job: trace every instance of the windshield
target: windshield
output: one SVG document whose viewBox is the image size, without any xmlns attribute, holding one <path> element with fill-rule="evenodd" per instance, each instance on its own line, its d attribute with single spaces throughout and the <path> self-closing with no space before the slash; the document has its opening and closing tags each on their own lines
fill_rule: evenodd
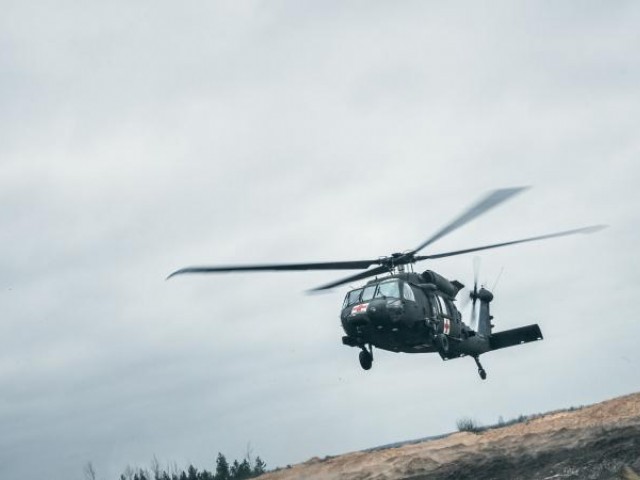
<svg viewBox="0 0 640 480">
<path fill-rule="evenodd" d="M 394 280 L 393 281 L 383 282 L 378 285 L 378 289 L 375 296 L 378 297 L 385 297 L 400 298 L 400 292 L 399 285 L 398 281 Z"/>
<path fill-rule="evenodd" d="M 400 291 L 400 286 L 398 280 L 391 280 L 375 285 L 369 285 L 365 287 L 348 292 L 343 303 L 343 308 L 357 303 L 369 301 L 373 298 L 401 298 Z"/>
<path fill-rule="evenodd" d="M 360 301 L 360 297 L 362 292 L 362 289 L 358 289 L 350 292 L 346 295 L 344 303 L 344 307 L 357 303 Z"/>
<path fill-rule="evenodd" d="M 377 285 L 371 285 L 364 288 L 362 296 L 362 302 L 370 300 L 374 297 L 374 293 L 376 289 Z"/>
</svg>

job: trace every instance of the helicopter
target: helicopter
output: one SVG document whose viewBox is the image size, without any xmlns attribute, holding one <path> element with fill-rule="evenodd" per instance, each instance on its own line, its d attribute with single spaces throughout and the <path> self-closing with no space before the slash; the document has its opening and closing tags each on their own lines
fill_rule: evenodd
<svg viewBox="0 0 640 480">
<path fill-rule="evenodd" d="M 470 206 L 454 219 L 412 250 L 368 260 L 304 263 L 212 266 L 195 266 L 182 268 L 170 274 L 167 279 L 177 275 L 234 272 L 322 270 L 360 270 L 364 271 L 312 289 L 313 293 L 373 277 L 365 284 L 347 292 L 342 305 L 340 317 L 344 333 L 342 344 L 359 349 L 359 364 L 365 371 L 373 368 L 373 347 L 392 352 L 417 353 L 437 353 L 443 361 L 468 356 L 474 359 L 481 379 L 486 380 L 487 374 L 479 359 L 480 355 L 500 349 L 542 340 L 543 336 L 539 325 L 534 324 L 501 331 L 494 333 L 490 305 L 494 298 L 493 293 L 483 286 L 478 289 L 478 268 L 474 264 L 474 282 L 465 301 L 472 302 L 471 318 L 468 325 L 462 321 L 462 315 L 456 304 L 458 293 L 465 287 L 460 281 L 448 279 L 430 269 L 417 274 L 413 268 L 417 262 L 454 256 L 512 245 L 571 235 L 592 233 L 604 229 L 605 225 L 595 225 L 505 242 L 428 255 L 417 254 L 436 241 L 518 194 L 529 187 L 515 187 L 491 191 Z"/>
</svg>

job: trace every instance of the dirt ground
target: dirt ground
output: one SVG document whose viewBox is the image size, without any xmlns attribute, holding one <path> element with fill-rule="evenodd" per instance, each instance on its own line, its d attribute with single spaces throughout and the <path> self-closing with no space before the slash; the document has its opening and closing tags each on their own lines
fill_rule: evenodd
<svg viewBox="0 0 640 480">
<path fill-rule="evenodd" d="M 554 412 L 505 427 L 489 429 L 479 433 L 460 432 L 438 439 L 375 451 L 351 453 L 322 460 L 314 458 L 304 463 L 261 476 L 261 480 L 436 480 L 444 479 L 515 480 L 587 479 L 594 480 L 627 479 L 639 478 L 633 472 L 640 472 L 640 393 L 613 399 L 577 410 Z"/>
</svg>

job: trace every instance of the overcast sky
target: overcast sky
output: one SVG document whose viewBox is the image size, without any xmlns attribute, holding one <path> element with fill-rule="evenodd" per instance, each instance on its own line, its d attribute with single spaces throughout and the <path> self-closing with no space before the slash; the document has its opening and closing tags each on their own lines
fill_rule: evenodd
<svg viewBox="0 0 640 480">
<path fill-rule="evenodd" d="M 640 183 L 640 5 L 636 2 L 333 2 L 3 1 L 0 27 L 0 478 L 81 478 L 85 462 L 92 461 L 100 479 L 115 479 L 127 465 L 148 466 L 152 458 L 213 469 L 217 451 L 239 459 L 250 445 L 271 467 L 454 430 L 457 418 L 469 415 L 486 424 L 515 416 L 598 401 L 639 390 Z M 310 297 L 305 290 L 340 277 L 344 272 L 271 273 L 180 277 L 164 281 L 169 272 L 186 265 L 368 259 L 415 247 L 488 190 L 521 185 L 533 188 L 431 246 L 427 254 L 603 223 L 611 226 L 602 232 L 483 252 L 481 281 L 492 286 L 503 268 L 492 306 L 497 330 L 539 322 L 546 340 L 482 357 L 490 378 L 482 383 L 470 358 L 443 363 L 437 355 L 376 354 L 373 370 L 364 373 L 358 365 L 357 350 L 341 345 L 339 310 L 346 287 Z M 419 265 L 468 284 L 472 277 L 472 257 L 467 255 Z"/>
</svg>

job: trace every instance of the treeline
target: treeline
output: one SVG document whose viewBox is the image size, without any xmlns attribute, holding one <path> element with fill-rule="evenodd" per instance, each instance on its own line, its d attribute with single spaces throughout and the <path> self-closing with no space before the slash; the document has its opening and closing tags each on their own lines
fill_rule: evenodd
<svg viewBox="0 0 640 480">
<path fill-rule="evenodd" d="M 258 455 L 253 462 L 247 456 L 241 461 L 235 460 L 230 464 L 222 453 L 218 453 L 216 461 L 216 467 L 214 473 L 205 469 L 199 470 L 191 464 L 186 470 L 179 470 L 175 465 L 167 470 L 161 468 L 155 459 L 150 470 L 140 468 L 134 469 L 128 466 L 124 473 L 120 475 L 120 480 L 244 480 L 254 478 L 266 472 L 266 464 Z"/>
</svg>

